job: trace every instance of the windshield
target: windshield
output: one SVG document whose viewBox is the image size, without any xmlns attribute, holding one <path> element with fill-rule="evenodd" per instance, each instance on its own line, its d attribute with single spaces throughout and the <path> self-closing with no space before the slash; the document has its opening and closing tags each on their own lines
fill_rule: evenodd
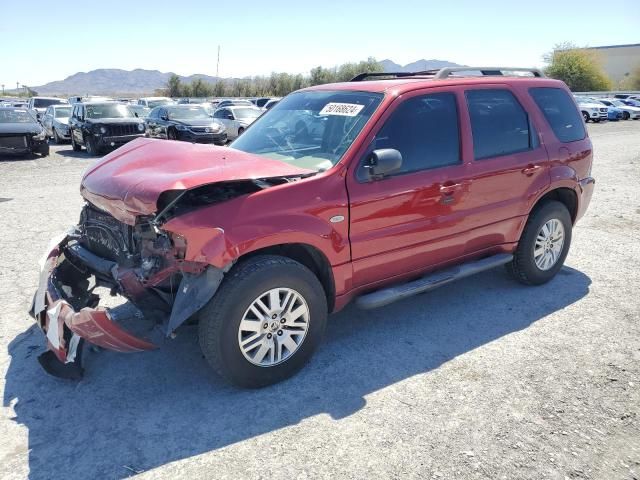
<svg viewBox="0 0 640 480">
<path fill-rule="evenodd" d="M 207 112 L 204 108 L 199 106 L 197 107 L 188 107 L 168 108 L 168 115 L 169 119 L 174 120 L 210 120 L 211 118 Z"/>
<path fill-rule="evenodd" d="M 263 112 L 262 110 L 254 107 L 249 107 L 245 108 L 237 108 L 233 109 L 234 114 L 237 119 L 254 119 L 260 116 Z"/>
<path fill-rule="evenodd" d="M 0 123 L 33 123 L 36 121 L 31 114 L 25 110 L 0 109 Z"/>
<path fill-rule="evenodd" d="M 343 155 L 356 138 L 383 98 L 383 94 L 351 91 L 309 91 L 291 94 L 280 101 L 275 107 L 264 114 L 245 132 L 231 144 L 232 148 L 293 164 L 299 167 L 320 171 L 328 169 L 340 161 Z"/>
<path fill-rule="evenodd" d="M 169 104 L 173 104 L 173 101 L 169 99 L 158 99 L 154 100 L 151 100 L 147 101 L 148 107 L 150 108 L 154 108 L 158 106 L 168 105 Z"/>
<path fill-rule="evenodd" d="M 55 108 L 55 118 L 69 118 L 71 113 L 71 107 L 58 107 L 60 108 Z"/>
<path fill-rule="evenodd" d="M 609 102 L 615 106 L 623 106 L 624 108 L 625 104 L 624 103 L 618 100 L 612 100 Z"/>
<path fill-rule="evenodd" d="M 126 105 L 116 104 L 99 104 L 95 105 L 86 105 L 86 117 L 92 119 L 115 118 L 126 118 L 134 116 L 131 110 Z"/>
<path fill-rule="evenodd" d="M 33 102 L 33 107 L 36 108 L 45 108 L 51 105 L 64 104 L 68 103 L 67 102 L 66 100 L 58 99 L 40 99 L 36 98 Z"/>
</svg>

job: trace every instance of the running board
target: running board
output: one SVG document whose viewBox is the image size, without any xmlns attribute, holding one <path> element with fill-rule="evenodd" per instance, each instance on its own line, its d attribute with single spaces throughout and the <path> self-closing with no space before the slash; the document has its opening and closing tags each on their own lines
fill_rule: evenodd
<svg viewBox="0 0 640 480">
<path fill-rule="evenodd" d="M 403 284 L 397 285 L 379 290 L 360 296 L 356 301 L 357 306 L 364 309 L 371 309 L 381 307 L 402 299 L 418 294 L 430 291 L 452 282 L 496 267 L 510 262 L 513 258 L 513 254 L 498 254 L 496 255 L 435 272 L 419 279 Z"/>
</svg>

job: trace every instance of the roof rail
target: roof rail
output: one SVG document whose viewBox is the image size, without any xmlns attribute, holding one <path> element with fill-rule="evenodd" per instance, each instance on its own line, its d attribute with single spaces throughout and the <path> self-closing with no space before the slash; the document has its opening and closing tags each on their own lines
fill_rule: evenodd
<svg viewBox="0 0 640 480">
<path fill-rule="evenodd" d="M 414 72 L 389 72 L 361 73 L 352 78 L 350 82 L 358 82 L 369 78 L 384 77 L 389 77 L 390 79 L 412 77 L 427 77 L 431 79 L 442 79 L 449 78 L 452 73 L 463 72 L 469 72 L 478 71 L 484 76 L 503 76 L 507 72 L 525 72 L 530 73 L 535 77 L 545 77 L 542 71 L 536 68 L 508 67 L 445 67 L 440 69 L 436 69 Z"/>
<path fill-rule="evenodd" d="M 502 72 L 525 72 L 530 73 L 535 77 L 546 77 L 541 70 L 536 68 L 508 67 L 445 67 L 438 70 L 434 77 L 436 79 L 442 79 L 450 77 L 452 73 L 462 72 L 479 71 L 484 76 L 501 76 L 505 74 Z"/>
<path fill-rule="evenodd" d="M 432 77 L 439 70 L 427 70 L 429 71 L 407 72 L 389 72 L 361 73 L 357 75 L 350 80 L 352 82 L 359 82 L 371 77 L 384 77 L 399 78 L 408 77 L 427 76 Z"/>
</svg>

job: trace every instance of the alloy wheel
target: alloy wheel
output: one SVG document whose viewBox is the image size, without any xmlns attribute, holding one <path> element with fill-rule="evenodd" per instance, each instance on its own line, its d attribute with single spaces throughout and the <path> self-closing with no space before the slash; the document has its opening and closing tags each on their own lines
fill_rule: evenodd
<svg viewBox="0 0 640 480">
<path fill-rule="evenodd" d="M 291 357 L 301 346 L 309 329 L 310 311 L 306 301 L 297 291 L 289 288 L 274 288 L 260 295 L 253 301 L 245 312 L 239 326 L 238 337 L 239 347 L 243 355 L 250 363 L 262 367 L 269 367 L 282 363 Z"/>
<path fill-rule="evenodd" d="M 554 218 L 547 221 L 541 228 L 537 234 L 533 250 L 534 260 L 537 267 L 541 270 L 546 271 L 552 268 L 557 262 L 561 255 L 563 250 L 565 233 L 563 223 L 559 220 Z"/>
</svg>

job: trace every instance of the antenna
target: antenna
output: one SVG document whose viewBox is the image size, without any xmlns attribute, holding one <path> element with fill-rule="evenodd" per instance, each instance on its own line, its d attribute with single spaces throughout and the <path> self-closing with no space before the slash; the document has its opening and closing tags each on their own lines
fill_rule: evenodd
<svg viewBox="0 0 640 480">
<path fill-rule="evenodd" d="M 216 72 L 216 78 L 219 78 L 219 71 L 220 53 L 220 45 L 218 45 L 217 59 Z"/>
</svg>

